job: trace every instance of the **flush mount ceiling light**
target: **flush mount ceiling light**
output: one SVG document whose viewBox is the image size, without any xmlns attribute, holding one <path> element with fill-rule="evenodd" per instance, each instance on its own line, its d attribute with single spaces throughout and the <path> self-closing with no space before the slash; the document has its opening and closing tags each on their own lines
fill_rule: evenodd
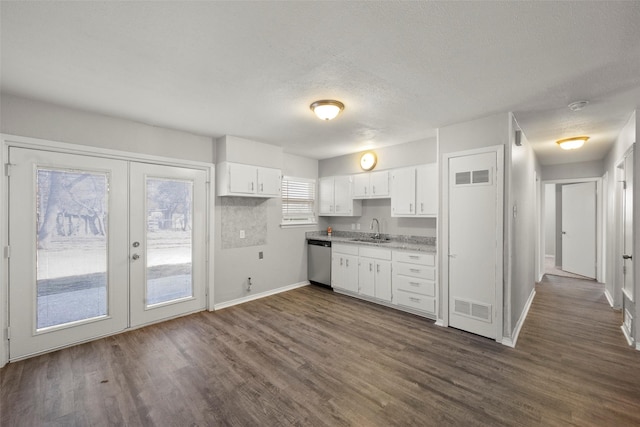
<svg viewBox="0 0 640 427">
<path fill-rule="evenodd" d="M 344 104 L 339 101 L 333 100 L 321 100 L 313 102 L 310 106 L 310 108 L 316 115 L 316 116 L 322 120 L 330 120 L 336 117 L 344 108 Z"/>
<path fill-rule="evenodd" d="M 376 165 L 377 163 L 377 157 L 375 153 L 373 152 L 367 152 L 363 154 L 362 155 L 360 159 L 360 165 L 363 170 L 368 171 L 372 170 Z"/>
<path fill-rule="evenodd" d="M 577 149 L 583 146 L 584 144 L 589 138 L 588 136 L 578 136 L 569 138 L 561 139 L 555 142 L 563 149 L 568 150 Z"/>
<path fill-rule="evenodd" d="M 581 101 L 576 101 L 569 104 L 568 107 L 571 110 L 575 112 L 575 111 L 579 111 L 586 107 L 589 103 L 589 101 L 583 100 Z"/>
</svg>

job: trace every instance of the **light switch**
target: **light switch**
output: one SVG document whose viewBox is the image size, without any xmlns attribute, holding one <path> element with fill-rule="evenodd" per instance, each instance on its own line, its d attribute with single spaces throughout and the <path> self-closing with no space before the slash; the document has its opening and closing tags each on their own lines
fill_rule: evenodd
<svg viewBox="0 0 640 427">
<path fill-rule="evenodd" d="M 246 237 L 245 232 L 245 230 L 240 230 L 240 238 L 243 239 Z"/>
</svg>

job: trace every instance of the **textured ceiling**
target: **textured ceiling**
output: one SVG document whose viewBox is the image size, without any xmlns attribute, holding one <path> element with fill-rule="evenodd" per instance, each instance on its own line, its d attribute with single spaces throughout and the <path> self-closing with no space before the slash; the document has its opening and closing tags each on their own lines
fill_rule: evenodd
<svg viewBox="0 0 640 427">
<path fill-rule="evenodd" d="M 438 127 L 512 110 L 543 164 L 600 159 L 640 101 L 640 2 L 155 2 L 0 2 L 1 7 L 1 88 L 4 92 L 214 137 L 229 134 L 282 146 L 286 152 L 324 159 L 361 150 L 433 137 Z M 332 122 L 321 122 L 309 111 L 309 103 L 324 98 L 340 99 L 347 108 Z M 561 152 L 552 141 L 578 133 L 593 136 L 585 148 L 573 153 Z M 574 114 L 565 105 L 580 98 L 590 100 L 588 108 Z"/>
</svg>

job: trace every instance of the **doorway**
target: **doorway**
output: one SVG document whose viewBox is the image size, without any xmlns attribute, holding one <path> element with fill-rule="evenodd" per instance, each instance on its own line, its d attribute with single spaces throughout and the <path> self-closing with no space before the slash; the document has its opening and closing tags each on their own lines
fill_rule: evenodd
<svg viewBox="0 0 640 427">
<path fill-rule="evenodd" d="M 9 315 L 10 335 L 9 360 L 15 360 L 157 321 L 204 309 L 206 305 L 206 188 L 207 171 L 203 170 L 10 146 L 9 155 L 11 170 L 9 178 Z"/>
<path fill-rule="evenodd" d="M 577 180 L 562 180 L 546 181 L 543 186 L 543 196 L 544 204 L 543 219 L 544 229 L 543 233 L 545 258 L 544 263 L 544 273 L 559 276 L 581 279 L 604 281 L 602 260 L 603 256 L 602 199 L 602 178 L 587 178 Z"/>
</svg>

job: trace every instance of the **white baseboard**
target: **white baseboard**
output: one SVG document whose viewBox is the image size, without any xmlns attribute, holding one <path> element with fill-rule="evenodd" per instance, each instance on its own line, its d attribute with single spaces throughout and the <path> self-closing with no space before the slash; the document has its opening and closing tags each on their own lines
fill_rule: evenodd
<svg viewBox="0 0 640 427">
<path fill-rule="evenodd" d="M 266 297 L 298 288 L 311 284 L 307 281 L 302 281 L 304 282 L 300 282 L 275 289 L 255 294 L 248 295 L 244 297 L 221 303 L 217 304 L 214 304 L 214 310 L 217 310 L 248 302 L 254 300 Z"/>
<path fill-rule="evenodd" d="M 605 288 L 604 293 L 605 296 L 610 306 L 610 307 L 615 308 L 614 301 L 608 290 L 608 289 Z"/>
<path fill-rule="evenodd" d="M 511 337 L 503 337 L 501 344 L 513 348 L 515 348 L 519 334 L 529 311 L 533 301 L 536 293 L 534 288 L 532 290 L 514 330 Z"/>
<path fill-rule="evenodd" d="M 624 325 L 621 325 L 620 327 L 623 333 L 623 334 L 627 341 L 629 346 L 633 346 L 634 343 L 632 338 L 627 330 Z M 636 349 L 640 349 L 639 348 L 640 343 L 636 343 Z"/>
</svg>

